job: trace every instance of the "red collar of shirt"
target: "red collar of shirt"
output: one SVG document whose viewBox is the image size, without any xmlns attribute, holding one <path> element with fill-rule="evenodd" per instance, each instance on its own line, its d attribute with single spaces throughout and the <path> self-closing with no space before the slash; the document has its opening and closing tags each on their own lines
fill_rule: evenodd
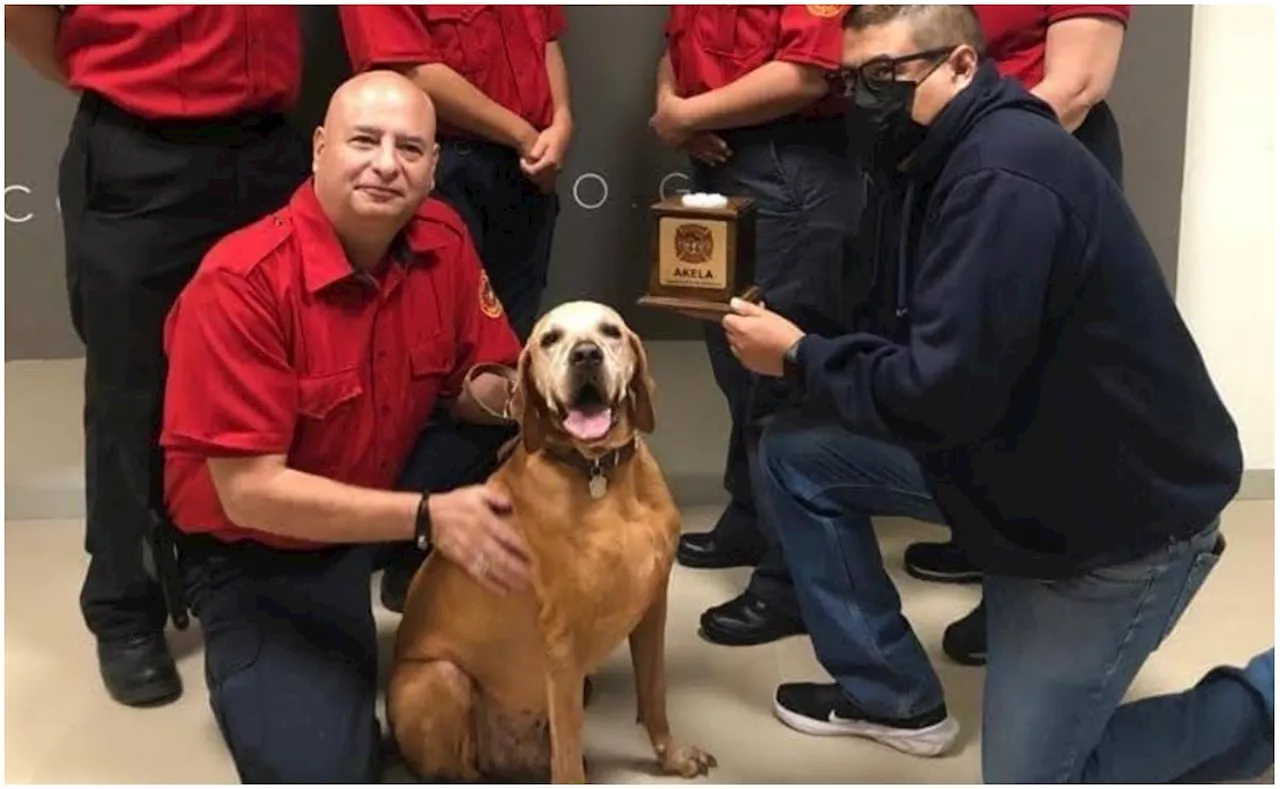
<svg viewBox="0 0 1280 789">
<path fill-rule="evenodd" d="M 304 283 L 309 293 L 315 293 L 356 274 L 339 240 L 332 222 L 324 212 L 314 190 L 314 179 L 308 178 L 306 182 L 296 190 L 289 204 L 302 258 L 302 268 Z M 406 266 L 425 263 L 434 257 L 430 253 L 440 248 L 446 239 L 438 234 L 429 232 L 426 223 L 415 213 L 393 241 L 389 254 L 392 261 Z"/>
</svg>

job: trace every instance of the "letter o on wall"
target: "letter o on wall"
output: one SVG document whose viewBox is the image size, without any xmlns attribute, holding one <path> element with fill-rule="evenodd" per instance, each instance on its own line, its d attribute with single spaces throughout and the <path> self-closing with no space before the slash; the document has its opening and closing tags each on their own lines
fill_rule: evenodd
<svg viewBox="0 0 1280 789">
<path fill-rule="evenodd" d="M 607 202 L 609 194 L 608 184 L 604 177 L 597 173 L 588 172 L 576 177 L 572 187 L 572 197 L 579 207 L 588 210 L 595 210 L 601 207 Z M 599 184 L 600 194 L 599 199 L 592 201 L 584 200 L 582 196 L 582 185 L 588 182 L 595 182 Z"/>
</svg>

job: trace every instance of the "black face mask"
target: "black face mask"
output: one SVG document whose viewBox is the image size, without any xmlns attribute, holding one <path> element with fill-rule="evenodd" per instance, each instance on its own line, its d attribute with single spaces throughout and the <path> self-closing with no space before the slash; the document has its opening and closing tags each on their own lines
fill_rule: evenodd
<svg viewBox="0 0 1280 789">
<path fill-rule="evenodd" d="M 886 58 L 868 64 L 853 75 L 854 80 L 845 100 L 845 122 L 850 156 L 875 174 L 891 175 L 924 141 L 928 128 L 912 120 L 911 113 L 918 84 L 926 79 L 943 64 L 954 46 L 935 48 L 890 59 Z M 866 69 L 873 68 L 888 75 L 893 74 L 901 64 L 918 59 L 941 58 L 915 82 L 890 78 L 867 79 Z"/>
<path fill-rule="evenodd" d="M 873 93 L 860 79 L 852 95 L 845 99 L 845 120 L 848 144 L 851 158 L 862 163 L 871 171 L 886 175 L 892 174 L 919 146 L 927 133 L 927 128 L 912 119 L 911 112 L 917 83 L 902 81 L 883 82 Z"/>
</svg>

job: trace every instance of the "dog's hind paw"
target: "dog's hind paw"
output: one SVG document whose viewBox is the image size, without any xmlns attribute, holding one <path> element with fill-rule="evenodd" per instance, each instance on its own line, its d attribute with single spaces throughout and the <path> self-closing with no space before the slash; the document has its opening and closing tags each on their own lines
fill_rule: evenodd
<svg viewBox="0 0 1280 789">
<path fill-rule="evenodd" d="M 662 758 L 662 766 L 664 771 L 669 774 L 677 774 L 686 779 L 708 774 L 711 768 L 718 766 L 715 757 L 700 748 L 693 746 L 680 746 L 668 751 Z"/>
</svg>

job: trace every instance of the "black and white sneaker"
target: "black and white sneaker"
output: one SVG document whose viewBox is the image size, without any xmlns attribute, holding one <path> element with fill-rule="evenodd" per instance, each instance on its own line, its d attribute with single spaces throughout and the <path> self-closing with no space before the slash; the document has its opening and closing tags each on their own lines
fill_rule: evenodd
<svg viewBox="0 0 1280 789">
<path fill-rule="evenodd" d="M 794 683 L 781 685 L 775 694 L 774 713 L 783 724 L 803 733 L 822 736 L 856 736 L 872 739 L 907 754 L 918 756 L 938 756 L 947 751 L 957 738 L 959 727 L 957 721 L 949 716 L 944 704 L 933 711 L 905 720 L 891 720 L 869 715 L 861 711 L 846 697 L 837 684 Z"/>
</svg>

